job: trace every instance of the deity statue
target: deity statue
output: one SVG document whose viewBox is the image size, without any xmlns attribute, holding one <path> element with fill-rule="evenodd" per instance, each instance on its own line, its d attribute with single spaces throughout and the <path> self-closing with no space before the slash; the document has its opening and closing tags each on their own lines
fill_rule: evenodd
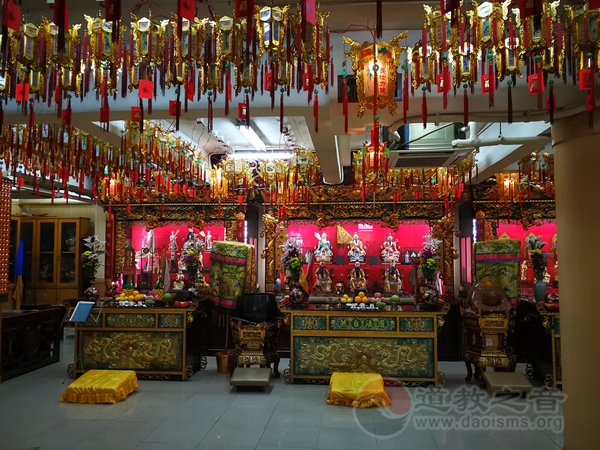
<svg viewBox="0 0 600 450">
<path fill-rule="evenodd" d="M 207 232 L 207 234 L 205 237 L 205 247 L 207 251 L 211 251 L 212 249 L 212 242 L 213 238 L 209 229 Z"/>
<path fill-rule="evenodd" d="M 175 252 L 171 252 L 170 254 L 169 263 L 169 271 L 172 272 L 177 272 L 178 268 L 178 266 L 176 254 Z"/>
<path fill-rule="evenodd" d="M 353 270 L 351 271 L 349 279 L 348 287 L 350 291 L 354 291 L 356 293 L 362 291 L 366 292 L 368 287 L 366 276 L 363 270 L 360 265 L 360 262 L 357 261 Z"/>
<path fill-rule="evenodd" d="M 400 261 L 400 252 L 397 247 L 397 240 L 393 240 L 393 237 L 391 233 L 388 233 L 386 240 L 381 247 L 382 248 L 381 255 L 382 260 L 386 263 L 394 263 Z"/>
<path fill-rule="evenodd" d="M 366 251 L 362 242 L 359 237 L 357 232 L 354 232 L 351 244 L 350 243 L 350 248 L 348 252 L 348 257 L 350 262 L 354 262 L 358 261 L 360 262 L 364 262 L 366 257 Z"/>
<path fill-rule="evenodd" d="M 325 232 L 320 236 L 319 233 L 315 233 L 315 236 L 319 241 L 314 255 L 316 262 L 331 263 L 333 255 L 333 251 L 332 251 L 330 242 L 327 238 L 327 234 Z"/>
<path fill-rule="evenodd" d="M 185 287 L 185 277 L 182 271 L 180 269 L 174 281 L 173 285 L 173 289 L 176 290 L 183 290 Z"/>
<path fill-rule="evenodd" d="M 521 263 L 520 276 L 520 281 L 526 282 L 528 280 L 527 279 L 528 259 L 524 258 L 522 264 Z"/>
<path fill-rule="evenodd" d="M 197 239 L 197 234 L 194 232 L 193 227 L 188 227 L 188 232 L 186 236 L 186 238 L 184 242 L 183 249 L 184 251 L 191 250 L 195 250 Z"/>
<path fill-rule="evenodd" d="M 169 237 L 169 250 L 172 254 L 178 251 L 177 237 L 179 230 L 175 230 L 177 231 L 171 231 L 171 233 Z"/>
<path fill-rule="evenodd" d="M 318 293 L 327 293 L 327 294 L 332 292 L 332 283 L 330 271 L 326 267 L 322 261 L 319 266 L 315 271 L 315 275 L 316 283 L 315 281 L 314 291 Z"/>
<path fill-rule="evenodd" d="M 401 272 L 397 268 L 393 262 L 384 272 L 383 279 L 383 289 L 385 294 L 396 294 L 402 291 L 402 276 Z"/>
</svg>

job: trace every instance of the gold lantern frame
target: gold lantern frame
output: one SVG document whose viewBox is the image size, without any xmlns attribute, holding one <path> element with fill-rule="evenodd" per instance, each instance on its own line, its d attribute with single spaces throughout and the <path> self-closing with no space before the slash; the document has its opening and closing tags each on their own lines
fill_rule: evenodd
<svg viewBox="0 0 600 450">
<path fill-rule="evenodd" d="M 390 114 L 394 116 L 398 107 L 394 100 L 396 87 L 397 70 L 399 66 L 399 56 L 406 51 L 406 47 L 400 46 L 399 42 L 407 37 L 407 32 L 403 31 L 391 40 L 389 44 L 385 42 L 376 43 L 366 42 L 361 45 L 357 42 L 343 35 L 343 43 L 351 46 L 350 50 L 344 52 L 345 56 L 351 58 L 352 62 L 352 68 L 356 77 L 357 92 L 358 96 L 357 114 L 358 118 L 364 116 L 365 108 L 373 109 L 375 100 L 377 103 L 377 107 L 383 109 L 387 107 Z M 381 95 L 376 92 L 373 97 L 366 97 L 366 92 L 364 82 L 364 77 L 369 70 L 369 64 L 377 62 L 380 67 L 385 63 L 388 77 L 387 86 L 387 94 Z"/>
<path fill-rule="evenodd" d="M 428 49 L 428 54 L 426 62 L 426 67 L 427 69 L 426 74 L 423 70 L 422 46 L 421 42 L 417 42 L 410 52 L 411 58 L 411 62 L 410 66 L 411 72 L 411 85 L 416 89 L 422 84 L 436 84 L 435 75 L 435 66 L 437 59 L 437 52 L 429 46 Z"/>
<path fill-rule="evenodd" d="M 424 4 L 424 18 L 430 37 L 430 46 L 436 51 L 441 52 L 443 48 L 443 40 L 446 39 L 446 48 L 448 52 L 453 49 L 458 45 L 457 32 L 456 28 L 453 28 L 451 24 L 451 14 L 450 12 L 443 14 L 439 6 L 433 7 Z M 443 30 L 443 21 L 446 20 L 446 37 L 442 36 Z M 450 33 L 450 40 L 448 40 L 448 33 Z"/>
</svg>

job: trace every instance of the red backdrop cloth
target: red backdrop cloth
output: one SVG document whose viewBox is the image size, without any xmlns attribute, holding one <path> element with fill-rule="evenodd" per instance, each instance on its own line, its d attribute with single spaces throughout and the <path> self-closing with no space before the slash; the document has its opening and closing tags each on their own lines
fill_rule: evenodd
<svg viewBox="0 0 600 450">
<path fill-rule="evenodd" d="M 396 267 L 402 272 L 403 282 L 403 291 L 412 292 L 409 274 L 412 269 L 412 265 L 404 263 L 406 249 L 417 252 L 423 251 L 424 236 L 430 233 L 430 228 L 426 223 L 401 225 L 397 232 L 377 224 L 342 224 L 343 229 L 351 235 L 356 231 L 366 250 L 366 257 L 365 262 L 362 266 L 368 276 L 369 292 L 374 293 L 374 282 L 377 282 L 378 290 L 382 290 L 382 280 L 383 272 L 387 266 L 381 260 L 381 247 L 387 237 L 388 233 L 392 233 L 393 240 L 397 240 L 397 246 L 401 254 L 401 260 Z M 314 250 L 318 243 L 315 233 L 326 233 L 331 245 L 333 253 L 332 264 L 327 265 L 328 269 L 333 269 L 332 279 L 334 283 L 341 281 L 347 284 L 349 270 L 354 267 L 354 263 L 348 263 L 348 255 L 349 245 L 337 244 L 337 229 L 335 225 L 318 230 L 317 225 L 299 225 L 291 223 L 287 229 L 288 236 L 293 237 L 301 236 L 303 243 L 302 249 L 303 253 Z M 336 264 L 336 256 L 343 256 L 345 262 L 341 265 Z M 369 260 L 373 256 L 377 256 L 378 264 L 372 265 Z M 316 261 L 313 265 L 313 271 L 319 267 Z"/>
</svg>

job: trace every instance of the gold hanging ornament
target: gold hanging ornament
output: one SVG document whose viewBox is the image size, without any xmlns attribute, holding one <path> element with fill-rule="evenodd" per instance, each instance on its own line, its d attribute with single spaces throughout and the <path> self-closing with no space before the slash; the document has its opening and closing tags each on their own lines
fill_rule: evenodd
<svg viewBox="0 0 600 450">
<path fill-rule="evenodd" d="M 387 108 L 392 117 L 396 113 L 397 105 L 394 100 L 396 85 L 396 76 L 399 63 L 399 57 L 407 48 L 399 45 L 400 41 L 406 38 L 408 32 L 401 32 L 388 43 L 386 42 L 375 43 L 366 42 L 361 45 L 357 42 L 343 35 L 343 42 L 352 48 L 344 53 L 346 57 L 350 57 L 352 61 L 352 68 L 355 73 L 358 97 L 357 116 L 362 118 L 366 108 L 373 109 L 375 105 L 382 109 Z M 374 81 L 376 75 L 378 84 L 376 88 Z"/>
</svg>

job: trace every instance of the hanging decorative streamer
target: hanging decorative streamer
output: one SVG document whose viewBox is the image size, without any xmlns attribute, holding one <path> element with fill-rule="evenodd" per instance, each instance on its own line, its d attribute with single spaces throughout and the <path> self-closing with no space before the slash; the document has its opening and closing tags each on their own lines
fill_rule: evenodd
<svg viewBox="0 0 600 450">
<path fill-rule="evenodd" d="M 382 0 L 376 0 L 376 33 L 377 39 L 381 39 L 382 37 L 383 26 L 382 23 Z"/>
<path fill-rule="evenodd" d="M 507 97 L 508 97 L 507 103 L 508 123 L 511 124 L 513 123 L 513 112 L 512 91 L 512 82 L 510 79 L 507 83 L 508 87 Z"/>
<path fill-rule="evenodd" d="M 463 120 L 464 124 L 468 124 L 469 122 L 469 101 L 467 89 L 468 89 L 468 84 L 464 82 L 463 87 L 464 92 L 463 97 Z"/>
<path fill-rule="evenodd" d="M 314 125 L 314 129 L 318 134 L 319 128 L 319 114 L 318 95 L 318 91 L 316 88 L 314 92 L 315 94 L 313 106 Z"/>
<path fill-rule="evenodd" d="M 280 123 L 280 133 L 283 134 L 284 130 L 284 93 L 285 89 L 283 88 L 284 87 L 280 88 L 280 109 L 279 113 Z"/>
<path fill-rule="evenodd" d="M 549 80 L 549 95 L 547 101 L 547 106 L 549 114 L 549 120 L 552 125 L 554 122 L 554 114 L 556 107 L 556 101 L 555 96 L 553 92 L 553 84 L 554 84 L 553 80 Z"/>
<path fill-rule="evenodd" d="M 427 87 L 423 85 L 422 90 L 422 116 L 423 128 L 425 129 L 427 126 L 428 112 L 426 95 Z"/>
</svg>

